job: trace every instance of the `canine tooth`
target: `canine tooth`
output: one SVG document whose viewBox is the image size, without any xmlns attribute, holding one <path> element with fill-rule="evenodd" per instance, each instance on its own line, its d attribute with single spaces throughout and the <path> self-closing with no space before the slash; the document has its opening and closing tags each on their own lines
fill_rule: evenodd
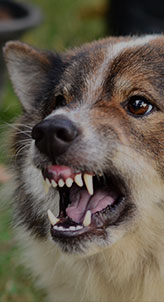
<svg viewBox="0 0 164 302">
<path fill-rule="evenodd" d="M 63 179 L 59 179 L 58 183 L 59 187 L 63 187 L 65 183 L 64 183 Z"/>
<path fill-rule="evenodd" d="M 57 219 L 51 211 L 51 210 L 48 209 L 47 213 L 48 215 L 49 220 L 52 226 L 53 224 L 53 226 L 60 220 L 58 219 Z"/>
<path fill-rule="evenodd" d="M 48 193 L 51 185 L 47 177 L 45 181 L 43 181 L 44 188 L 46 195 Z"/>
<path fill-rule="evenodd" d="M 90 225 L 91 221 L 91 212 L 89 209 L 86 213 L 86 214 L 83 221 L 83 225 L 86 227 Z"/>
<path fill-rule="evenodd" d="M 58 187 L 57 186 L 57 183 L 52 179 L 51 183 L 54 188 Z"/>
<path fill-rule="evenodd" d="M 88 174 L 84 174 L 84 181 L 87 188 L 89 194 L 92 195 L 93 195 L 93 176 Z"/>
<path fill-rule="evenodd" d="M 77 185 L 81 187 L 83 186 L 82 176 L 81 173 L 80 174 L 76 174 L 74 180 Z"/>
<path fill-rule="evenodd" d="M 73 180 L 72 178 L 67 178 L 66 181 L 66 186 L 70 188 L 72 186 Z"/>
</svg>

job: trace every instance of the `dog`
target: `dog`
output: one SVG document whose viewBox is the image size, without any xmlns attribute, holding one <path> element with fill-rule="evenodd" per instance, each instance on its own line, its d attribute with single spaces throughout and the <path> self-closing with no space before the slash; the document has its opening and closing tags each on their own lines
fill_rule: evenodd
<svg viewBox="0 0 164 302">
<path fill-rule="evenodd" d="M 9 41 L 4 48 L 4 56 L 14 89 L 22 105 L 22 114 L 16 122 L 10 138 L 10 146 L 14 175 L 13 208 L 16 237 L 22 249 L 24 263 L 32 271 L 37 283 L 47 291 L 49 301 L 82 301 L 86 302 L 133 301 L 164 301 L 164 133 L 164 35 L 147 35 L 139 37 L 111 37 L 89 43 L 60 54 L 47 51 L 41 51 L 18 41 Z"/>
</svg>

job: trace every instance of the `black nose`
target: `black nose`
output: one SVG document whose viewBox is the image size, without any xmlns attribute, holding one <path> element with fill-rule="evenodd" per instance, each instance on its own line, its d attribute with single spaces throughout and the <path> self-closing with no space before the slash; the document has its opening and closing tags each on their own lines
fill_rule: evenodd
<svg viewBox="0 0 164 302">
<path fill-rule="evenodd" d="M 38 148 L 40 152 L 45 154 L 53 161 L 56 157 L 65 152 L 75 139 L 78 136 L 79 132 L 78 130 L 72 121 L 61 115 L 59 115 L 52 118 L 49 118 L 42 121 L 36 125 L 34 127 L 32 131 L 32 137 L 35 141 L 35 144 L 37 148 Z"/>
</svg>

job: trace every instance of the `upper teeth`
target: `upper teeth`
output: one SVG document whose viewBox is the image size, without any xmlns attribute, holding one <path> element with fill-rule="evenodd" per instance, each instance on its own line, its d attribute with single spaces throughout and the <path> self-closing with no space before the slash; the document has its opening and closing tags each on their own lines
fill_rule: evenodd
<svg viewBox="0 0 164 302">
<path fill-rule="evenodd" d="M 57 183 L 52 179 L 51 183 L 54 188 L 58 187 L 57 186 Z"/>
<path fill-rule="evenodd" d="M 73 182 L 73 179 L 71 178 L 67 178 L 66 181 L 66 185 L 67 187 L 71 187 Z"/>
<path fill-rule="evenodd" d="M 51 185 L 48 179 L 46 178 L 47 179 L 43 182 L 45 193 L 48 193 L 49 189 Z"/>
<path fill-rule="evenodd" d="M 81 187 L 83 186 L 82 176 L 80 172 L 79 174 L 77 174 L 75 175 L 75 179 L 74 180 L 77 185 Z"/>
<path fill-rule="evenodd" d="M 74 180 L 70 177 L 69 177 L 64 181 L 62 178 L 58 180 L 58 184 L 54 179 L 49 180 L 48 178 L 45 179 L 44 186 L 45 192 L 48 193 L 49 189 L 51 186 L 55 188 L 58 187 L 56 186 L 62 187 L 66 184 L 67 187 L 70 188 L 74 182 L 80 187 L 84 186 L 83 185 L 82 175 L 83 174 L 79 173 L 75 175 Z M 93 195 L 93 176 L 90 174 L 85 173 L 83 176 L 84 182 L 88 191 L 89 194 L 92 195 Z"/>
<path fill-rule="evenodd" d="M 63 187 L 65 183 L 64 183 L 63 179 L 59 179 L 58 184 L 59 187 Z"/>
<path fill-rule="evenodd" d="M 88 174 L 84 174 L 84 181 L 86 185 L 88 191 L 90 195 L 93 195 L 93 176 Z"/>
</svg>

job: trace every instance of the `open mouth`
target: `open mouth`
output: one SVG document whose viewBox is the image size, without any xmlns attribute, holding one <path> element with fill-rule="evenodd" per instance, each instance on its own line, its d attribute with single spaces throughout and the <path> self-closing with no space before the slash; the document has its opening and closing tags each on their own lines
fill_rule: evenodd
<svg viewBox="0 0 164 302">
<path fill-rule="evenodd" d="M 118 222 L 124 211 L 126 206 L 125 199 L 114 179 L 112 177 L 105 175 L 95 175 L 92 173 L 75 173 L 70 167 L 53 165 L 43 169 L 42 170 L 43 177 L 45 181 L 46 191 L 51 187 L 55 188 L 59 191 L 60 199 L 59 214 L 56 218 L 53 213 L 48 209 L 48 215 L 51 225 L 51 233 L 53 238 L 60 237 L 71 237 L 80 236 L 89 232 L 98 235 L 104 233 L 107 227 L 114 225 Z"/>
</svg>

